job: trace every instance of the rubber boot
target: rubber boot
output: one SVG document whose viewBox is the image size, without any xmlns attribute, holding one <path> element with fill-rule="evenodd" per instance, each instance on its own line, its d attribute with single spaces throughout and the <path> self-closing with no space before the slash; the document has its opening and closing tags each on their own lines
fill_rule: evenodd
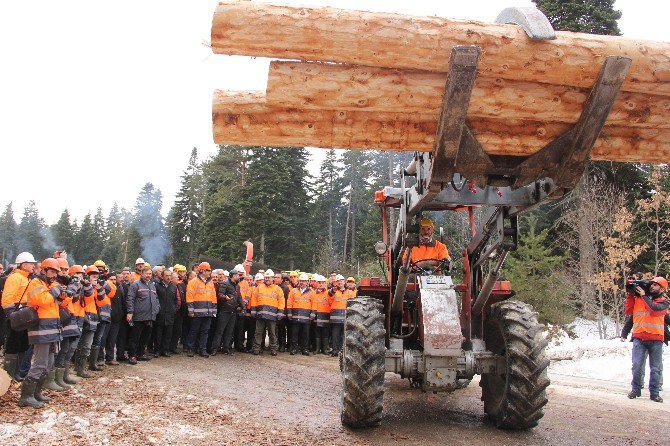
<svg viewBox="0 0 670 446">
<path fill-rule="evenodd" d="M 79 378 L 75 375 L 70 374 L 71 368 L 71 364 L 68 362 L 65 367 L 64 371 L 63 380 L 64 383 L 71 385 L 77 384 L 80 380 L 82 378 Z"/>
<path fill-rule="evenodd" d="M 18 372 L 18 354 L 5 354 L 3 368 L 9 375 L 14 380 Z"/>
<path fill-rule="evenodd" d="M 64 380 L 65 368 L 56 368 L 55 371 L 55 383 L 59 386 L 64 390 L 70 390 L 71 386 L 64 382 Z"/>
<path fill-rule="evenodd" d="M 97 366 L 97 359 L 99 348 L 100 347 L 92 347 L 90 353 L 88 357 L 88 366 L 89 370 L 96 371 L 102 371 L 103 369 Z"/>
<path fill-rule="evenodd" d="M 322 338 L 322 354 L 327 355 L 332 351 L 329 347 L 330 343 L 330 337 L 328 334 L 326 337 Z"/>
<path fill-rule="evenodd" d="M 22 382 L 21 387 L 21 394 L 19 402 L 19 407 L 31 407 L 37 409 L 43 407 L 44 403 L 41 402 L 35 399 L 34 395 L 37 384 L 37 381 L 33 379 L 28 377 Z"/>
<path fill-rule="evenodd" d="M 318 354 L 323 352 L 322 347 L 322 339 L 321 337 L 317 337 L 315 338 L 316 344 L 316 349 L 315 354 Z"/>
<path fill-rule="evenodd" d="M 47 379 L 47 375 L 45 372 L 37 382 L 37 384 L 35 388 L 34 397 L 37 401 L 45 403 L 51 402 L 51 398 L 43 394 L 42 393 L 43 388 L 45 383 Z"/>
<path fill-rule="evenodd" d="M 86 357 L 80 354 L 76 357 L 75 363 L 76 371 L 76 375 L 82 378 L 90 378 L 93 376 L 85 370 L 85 367 Z"/>
<path fill-rule="evenodd" d="M 52 371 L 47 372 L 46 379 L 44 384 L 44 388 L 47 389 L 56 391 L 60 392 L 65 390 L 64 388 L 59 385 L 55 382 L 55 373 L 56 373 L 55 369 L 50 370 Z"/>
</svg>

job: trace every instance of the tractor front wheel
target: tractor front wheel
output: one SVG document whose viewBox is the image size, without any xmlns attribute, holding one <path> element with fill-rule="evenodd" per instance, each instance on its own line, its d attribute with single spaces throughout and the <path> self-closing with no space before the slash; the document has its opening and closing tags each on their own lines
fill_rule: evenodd
<svg viewBox="0 0 670 446">
<path fill-rule="evenodd" d="M 547 343 L 542 334 L 542 325 L 538 323 L 536 316 L 531 306 L 517 301 L 509 300 L 492 305 L 487 316 L 484 329 L 484 339 L 487 350 L 505 358 L 506 366 L 504 373 L 486 374 L 482 375 L 480 383 L 485 411 L 493 423 L 499 428 L 518 429 L 528 429 L 536 426 L 543 415 L 543 407 L 547 404 L 546 389 L 549 384 L 547 369 L 549 362 L 545 354 Z"/>
<path fill-rule="evenodd" d="M 344 346 L 341 358 L 341 365 L 343 380 L 343 387 L 341 420 L 344 425 L 351 428 L 362 428 L 376 426 L 380 424 L 382 417 L 384 386 L 385 362 L 385 334 L 383 310 L 383 306 L 379 300 L 367 297 L 351 298 L 347 303 L 344 332 Z"/>
</svg>

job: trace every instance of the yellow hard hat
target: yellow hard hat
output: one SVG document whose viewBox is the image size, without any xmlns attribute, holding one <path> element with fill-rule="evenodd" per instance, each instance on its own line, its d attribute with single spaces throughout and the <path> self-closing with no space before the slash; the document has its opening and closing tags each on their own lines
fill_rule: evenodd
<svg viewBox="0 0 670 446">
<path fill-rule="evenodd" d="M 424 226 L 428 226 L 434 229 L 434 224 L 432 220 L 428 218 L 422 218 L 420 221 L 419 225 L 420 227 Z"/>
<path fill-rule="evenodd" d="M 185 271 L 188 269 L 183 265 L 179 264 L 175 264 L 173 268 L 174 271 Z"/>
<path fill-rule="evenodd" d="M 149 268 L 152 266 L 147 262 L 145 262 L 144 265 L 145 268 Z"/>
<path fill-rule="evenodd" d="M 299 277 L 300 273 L 299 275 L 298 271 L 290 271 L 289 273 L 289 277 Z"/>
<path fill-rule="evenodd" d="M 96 267 L 101 267 L 106 268 L 106 264 L 101 260 L 96 260 L 93 265 Z"/>
<path fill-rule="evenodd" d="M 349 277 L 345 280 L 348 282 L 355 282 L 355 278 L 353 277 Z"/>
</svg>

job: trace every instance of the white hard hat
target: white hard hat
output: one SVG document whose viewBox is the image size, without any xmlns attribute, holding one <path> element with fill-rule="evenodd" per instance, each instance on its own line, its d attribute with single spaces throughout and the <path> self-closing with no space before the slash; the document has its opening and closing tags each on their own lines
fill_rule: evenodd
<svg viewBox="0 0 670 446">
<path fill-rule="evenodd" d="M 229 271 L 225 270 L 223 270 L 223 274 L 226 276 L 229 276 L 230 275 Z"/>
<path fill-rule="evenodd" d="M 339 274 L 336 276 L 336 280 L 344 280 L 344 276 L 343 276 L 340 274 Z"/>
<path fill-rule="evenodd" d="M 274 272 L 270 269 L 269 269 L 265 271 L 264 276 L 265 277 L 274 277 Z"/>
<path fill-rule="evenodd" d="M 315 278 L 313 275 L 313 280 L 317 281 L 318 282 L 325 282 L 326 280 L 327 279 L 323 276 L 319 274 L 317 274 Z"/>
<path fill-rule="evenodd" d="M 139 264 L 143 264 L 146 263 L 144 259 L 142 258 L 138 258 L 135 263 L 135 265 Z"/>
<path fill-rule="evenodd" d="M 309 279 L 307 275 L 308 274 L 303 273 L 301 275 L 300 273 L 299 280 L 302 281 L 308 281 Z"/>
<path fill-rule="evenodd" d="M 37 263 L 34 257 L 31 253 L 27 252 L 22 252 L 17 255 L 15 262 L 18 266 L 19 265 L 23 263 Z"/>
<path fill-rule="evenodd" d="M 261 273 L 257 273 L 254 278 L 254 280 L 263 280 L 264 278 L 263 274 Z"/>
<path fill-rule="evenodd" d="M 245 270 L 243 265 L 241 264 L 237 264 L 234 268 L 235 271 L 237 271 L 237 273 L 244 272 Z"/>
</svg>

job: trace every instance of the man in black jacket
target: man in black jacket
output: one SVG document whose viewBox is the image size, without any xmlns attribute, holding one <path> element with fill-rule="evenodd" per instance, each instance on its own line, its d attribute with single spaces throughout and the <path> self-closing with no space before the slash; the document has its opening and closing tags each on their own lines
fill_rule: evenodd
<svg viewBox="0 0 670 446">
<path fill-rule="evenodd" d="M 116 292 L 111 298 L 111 321 L 105 345 L 105 363 L 109 365 L 118 365 L 116 358 L 116 353 L 120 357 L 123 352 L 118 351 L 115 353 L 120 327 L 125 317 L 124 309 L 126 305 L 125 301 L 126 295 L 123 287 L 122 272 L 114 272 L 109 275 L 109 280 L 114 282 L 116 286 Z"/>
<path fill-rule="evenodd" d="M 186 268 L 181 265 L 175 265 L 173 273 L 171 277 L 172 282 L 175 287 L 177 304 L 176 308 L 175 319 L 170 344 L 170 353 L 180 353 L 177 349 L 180 339 L 185 346 L 185 337 L 188 332 L 188 327 L 186 324 L 188 319 L 188 309 L 185 301 L 186 291 Z"/>
<path fill-rule="evenodd" d="M 128 351 L 128 339 L 130 335 L 130 327 L 126 318 L 127 312 L 127 298 L 131 281 L 131 272 L 129 267 L 124 267 L 120 276 L 121 283 L 120 287 L 122 290 L 123 299 L 121 300 L 122 314 L 122 320 L 119 325 L 119 329 L 116 346 L 116 357 L 117 361 L 125 360 L 123 361 L 129 360 Z"/>
<path fill-rule="evenodd" d="M 236 315 L 240 310 L 242 305 L 242 301 L 237 291 L 237 283 L 239 279 L 237 270 L 233 269 L 230 273 L 229 278 L 216 284 L 217 296 L 217 323 L 215 332 L 212 343 L 211 356 L 215 355 L 220 347 L 225 354 L 232 355 L 233 353 L 231 346 L 233 335 L 235 331 Z"/>
<path fill-rule="evenodd" d="M 160 307 L 154 326 L 153 334 L 154 340 L 154 357 L 160 356 L 170 357 L 170 345 L 177 306 L 177 293 L 175 285 L 172 282 L 172 272 L 166 269 L 161 272 L 161 280 L 156 281 L 156 290 Z"/>
<path fill-rule="evenodd" d="M 151 335 L 153 324 L 160 309 L 154 282 L 151 280 L 152 274 L 151 268 L 145 267 L 142 271 L 140 279 L 130 285 L 126 299 L 128 311 L 126 318 L 131 327 L 131 335 L 129 353 L 130 358 L 128 362 L 132 365 L 137 364 L 137 360 L 147 361 L 152 359 L 145 354 L 145 348 Z"/>
</svg>

